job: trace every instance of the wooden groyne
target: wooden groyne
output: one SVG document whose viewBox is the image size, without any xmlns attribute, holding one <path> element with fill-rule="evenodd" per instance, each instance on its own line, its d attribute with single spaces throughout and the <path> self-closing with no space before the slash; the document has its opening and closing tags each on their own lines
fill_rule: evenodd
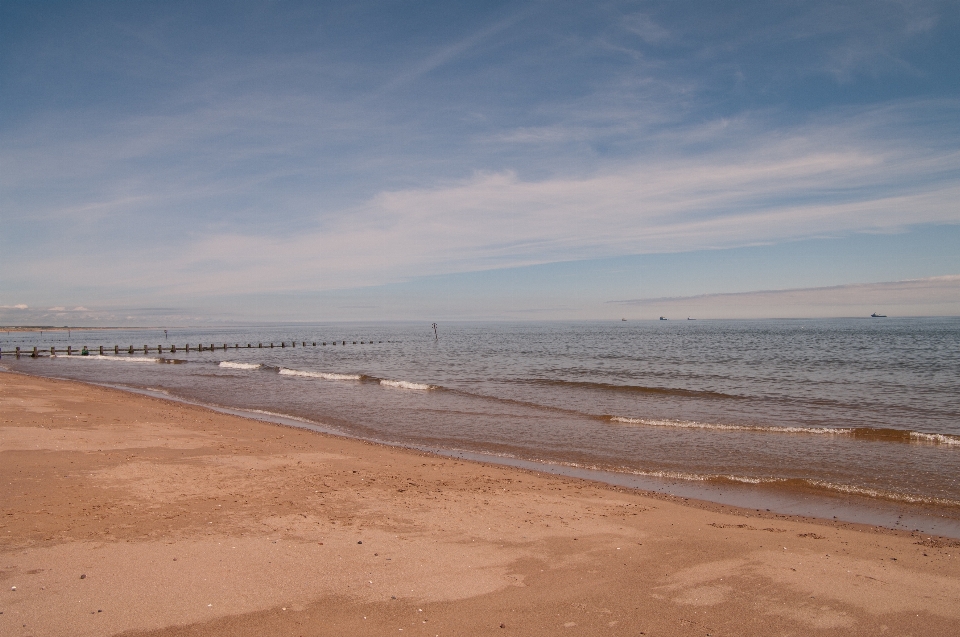
<svg viewBox="0 0 960 637">
<path fill-rule="evenodd" d="M 310 347 L 327 346 L 329 342 L 323 341 L 318 342 L 312 341 L 282 341 L 277 344 L 273 342 L 266 344 L 259 342 L 254 346 L 251 342 L 242 347 L 240 343 L 216 345 L 212 343 L 208 345 L 203 344 L 165 345 L 150 346 L 146 345 L 139 346 L 129 345 L 122 347 L 115 344 L 112 349 L 108 346 L 98 346 L 96 353 L 101 356 L 108 355 L 120 356 L 122 354 L 132 355 L 139 354 L 148 355 L 152 353 L 160 354 L 169 353 L 174 354 L 178 353 L 223 351 L 244 349 L 283 348 Z M 87 356 L 94 352 L 85 346 L 78 349 L 68 344 L 66 348 L 53 346 L 49 347 L 49 356 L 54 357 L 61 355 L 74 356 Z M 21 356 L 36 358 L 47 355 L 47 350 L 34 345 L 31 350 L 17 347 L 12 351 L 5 352 L 0 347 L 0 357 L 13 355 L 19 360 Z M 365 345 L 379 343 L 384 341 L 365 340 L 355 341 L 330 341 L 329 346 Z"/>
</svg>

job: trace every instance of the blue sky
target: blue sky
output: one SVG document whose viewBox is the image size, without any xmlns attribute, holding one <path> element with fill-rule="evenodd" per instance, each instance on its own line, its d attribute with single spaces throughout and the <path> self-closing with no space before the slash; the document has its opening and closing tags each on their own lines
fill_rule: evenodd
<svg viewBox="0 0 960 637">
<path fill-rule="evenodd" d="M 903 314 L 959 314 L 960 217 L 960 7 L 957 2 L 672 2 L 363 3 L 229 2 L 3 2 L 0 19 L 0 322 L 176 322 L 274 320 L 654 317 L 666 308 L 708 316 L 857 315 L 883 301 Z M 760 292 L 760 301 L 739 307 L 728 294 Z"/>
</svg>

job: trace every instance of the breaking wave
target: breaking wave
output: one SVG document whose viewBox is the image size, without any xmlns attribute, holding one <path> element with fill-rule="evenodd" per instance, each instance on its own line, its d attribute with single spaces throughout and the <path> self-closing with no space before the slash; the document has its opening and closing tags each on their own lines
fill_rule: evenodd
<svg viewBox="0 0 960 637">
<path fill-rule="evenodd" d="M 246 370 L 254 370 L 262 368 L 264 366 L 261 364 L 249 363 L 243 363 L 227 361 L 222 361 L 219 363 L 219 367 L 231 369 Z"/>
<path fill-rule="evenodd" d="M 411 390 L 431 390 L 437 387 L 427 384 L 415 383 L 407 381 L 398 381 L 381 379 L 379 382 L 382 386 Z"/>
<path fill-rule="evenodd" d="M 641 470 L 621 468 L 613 471 L 648 478 L 690 482 L 711 483 L 716 485 L 729 484 L 740 484 L 785 490 L 825 492 L 829 494 L 850 495 L 901 503 L 941 506 L 960 508 L 960 501 L 946 498 L 838 483 L 810 478 L 788 478 L 769 476 L 748 476 L 728 474 L 704 474 L 665 470 Z M 610 471 L 611 469 L 592 465 L 573 462 L 550 462 L 550 464 L 600 471 Z"/>
<path fill-rule="evenodd" d="M 601 418 L 619 424 L 654 427 L 759 433 L 820 435 L 830 436 L 851 437 L 862 440 L 917 444 L 960 446 L 960 436 L 945 434 L 936 434 L 889 428 L 851 427 L 840 428 L 822 427 L 770 426 L 726 424 L 660 419 L 629 418 L 617 416 L 605 416 Z"/>
<path fill-rule="evenodd" d="M 285 368 L 281 367 L 278 372 L 281 375 L 321 379 L 326 380 L 349 381 L 358 381 L 363 379 L 363 376 L 358 374 L 346 374 L 306 371 Z"/>
<path fill-rule="evenodd" d="M 251 413 L 259 414 L 267 416 L 280 418 L 315 425 L 321 424 L 316 421 L 288 414 L 258 409 L 245 409 L 244 411 Z"/>
<path fill-rule="evenodd" d="M 87 356 L 70 356 L 69 359 L 85 360 L 103 360 L 138 363 L 157 363 L 161 362 L 161 358 L 153 357 L 123 356 L 114 356 L 106 355 L 92 354 Z"/>
<path fill-rule="evenodd" d="M 711 423 L 704 423 L 693 421 L 665 420 L 629 418 L 609 415 L 608 420 L 615 423 L 656 427 L 728 431 L 758 432 L 765 433 L 812 434 L 817 435 L 850 435 L 854 430 L 850 428 L 804 427 L 787 427 L 765 426 L 738 425 Z"/>
<path fill-rule="evenodd" d="M 573 381 L 558 379 L 541 379 L 529 379 L 522 382 L 534 385 L 576 388 L 592 390 L 600 390 L 618 392 L 646 394 L 711 399 L 725 399 L 736 400 L 743 399 L 743 396 L 706 390 L 691 390 L 687 389 L 652 386 L 632 385 L 623 385 L 611 383 L 588 381 Z"/>
<path fill-rule="evenodd" d="M 939 444 L 943 444 L 955 446 L 960 446 L 960 436 L 954 436 L 943 434 L 933 434 L 917 432 L 910 432 L 910 436 L 914 441 L 922 443 Z"/>
</svg>

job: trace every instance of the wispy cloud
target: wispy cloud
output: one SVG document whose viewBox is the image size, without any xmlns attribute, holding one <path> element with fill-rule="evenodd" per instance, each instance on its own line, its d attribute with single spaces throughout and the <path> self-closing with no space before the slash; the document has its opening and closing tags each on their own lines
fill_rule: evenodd
<svg viewBox="0 0 960 637">
<path fill-rule="evenodd" d="M 433 187 L 384 191 L 358 205 L 332 212 L 314 212 L 311 223 L 269 234 L 222 231 L 207 233 L 188 232 L 173 248 L 155 242 L 134 246 L 120 268 L 105 260 L 89 260 L 65 274 L 57 263 L 32 260 L 10 264 L 10 276 L 111 282 L 119 286 L 198 294 L 212 289 L 237 292 L 334 289 L 402 281 L 418 276 L 630 254 L 673 252 L 734 247 L 813 237 L 842 236 L 851 232 L 900 232 L 914 224 L 960 224 L 960 153 L 950 149 L 900 149 L 852 135 L 836 122 L 829 126 L 813 125 L 768 140 L 765 134 L 692 157 L 615 164 L 592 175 L 529 180 L 512 171 L 486 172 Z M 126 249 L 108 246 L 104 248 L 119 256 Z"/>
<path fill-rule="evenodd" d="M 685 297 L 667 297 L 610 301 L 628 311 L 640 311 L 643 318 L 655 318 L 662 314 L 674 319 L 695 318 L 790 318 L 842 316 L 868 316 L 875 312 L 892 316 L 960 315 L 960 275 L 948 275 L 903 281 L 735 293 L 709 294 Z"/>
<path fill-rule="evenodd" d="M 639 36 L 646 44 L 660 44 L 668 41 L 671 37 L 670 31 L 659 24 L 649 14 L 639 13 L 627 15 L 623 18 L 621 23 L 624 29 Z"/>
<path fill-rule="evenodd" d="M 751 12 L 695 2 L 645 3 L 640 14 L 633 5 L 533 4 L 508 11 L 484 6 L 429 14 L 359 3 L 348 14 L 282 3 L 253 17 L 240 13 L 211 18 L 202 6 L 187 15 L 160 9 L 149 17 L 133 10 L 105 21 L 95 12 L 68 12 L 59 27 L 0 22 L 14 54 L 2 63 L 4 122 L 0 129 L 1 294 L 34 307 L 123 306 L 130 297 L 177 304 L 180 296 L 328 290 L 409 281 L 417 277 L 586 259 L 735 247 L 868 232 L 901 232 L 917 225 L 960 224 L 960 157 L 956 72 L 941 61 L 953 49 L 950 7 L 940 1 L 909 2 L 760 4 Z"/>
<path fill-rule="evenodd" d="M 410 84 L 423 76 L 447 64 L 496 35 L 515 25 L 531 13 L 530 7 L 514 12 L 510 15 L 478 30 L 466 37 L 443 47 L 396 75 L 382 86 L 375 94 L 381 95 L 390 92 L 402 86 Z"/>
</svg>

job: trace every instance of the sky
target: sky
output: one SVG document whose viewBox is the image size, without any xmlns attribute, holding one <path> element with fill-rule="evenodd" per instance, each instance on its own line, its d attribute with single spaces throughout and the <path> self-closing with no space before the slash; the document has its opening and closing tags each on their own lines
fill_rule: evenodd
<svg viewBox="0 0 960 637">
<path fill-rule="evenodd" d="M 191 324 L 246 321 L 654 319 L 665 313 L 710 318 L 861 316 L 873 311 L 901 315 L 960 315 L 960 4 L 953 0 L 732 2 L 675 0 L 628 2 L 42 2 L 7 0 L 0 5 L 0 324 Z"/>
</svg>

